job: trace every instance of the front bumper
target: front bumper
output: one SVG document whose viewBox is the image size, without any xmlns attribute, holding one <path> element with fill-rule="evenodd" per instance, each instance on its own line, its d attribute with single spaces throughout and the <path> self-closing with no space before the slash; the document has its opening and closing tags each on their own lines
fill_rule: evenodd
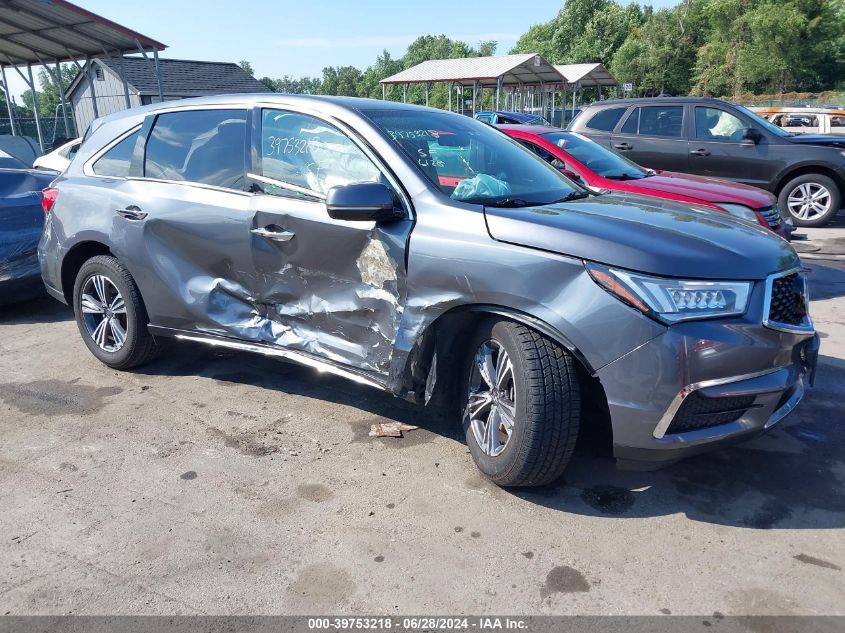
<svg viewBox="0 0 845 633">
<path fill-rule="evenodd" d="M 813 375 L 819 344 L 816 332 L 791 332 L 775 330 L 762 325 L 761 315 L 749 315 L 744 319 L 727 319 L 681 323 L 668 328 L 662 335 L 599 370 L 597 374 L 605 390 L 613 428 L 614 454 L 622 467 L 658 467 L 706 450 L 748 439 L 774 426 L 793 410 L 804 395 L 805 381 Z M 684 402 L 691 398 L 698 398 L 705 402 L 741 402 L 734 417 L 728 412 L 700 429 L 685 423 L 701 413 L 684 414 L 684 424 L 678 424 Z"/>
</svg>

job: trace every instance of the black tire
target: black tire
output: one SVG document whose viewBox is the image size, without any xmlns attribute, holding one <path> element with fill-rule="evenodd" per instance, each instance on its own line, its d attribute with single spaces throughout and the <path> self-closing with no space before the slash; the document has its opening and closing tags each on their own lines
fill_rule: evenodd
<svg viewBox="0 0 845 633">
<path fill-rule="evenodd" d="M 153 359 L 160 349 L 154 338 L 147 329 L 148 317 L 142 298 L 133 278 L 123 265 L 115 257 L 103 255 L 94 257 L 85 262 L 76 277 L 73 292 L 73 306 L 79 331 L 86 345 L 95 357 L 107 366 L 117 369 L 127 369 L 141 365 Z M 95 276 L 105 277 L 114 289 L 120 293 L 125 307 L 125 314 L 120 314 L 125 338 L 119 348 L 109 352 L 98 344 L 90 330 L 91 321 L 98 322 L 101 317 L 84 313 L 82 308 L 83 290 Z M 112 333 L 111 343 L 117 342 Z"/>
<path fill-rule="evenodd" d="M 574 359 L 568 352 L 546 337 L 529 327 L 502 319 L 490 319 L 481 323 L 471 338 L 465 359 L 460 396 L 463 425 L 469 450 L 477 466 L 485 476 L 500 486 L 537 486 L 551 483 L 560 477 L 571 458 L 578 434 L 581 402 L 581 393 Z M 502 347 L 513 364 L 511 391 L 514 397 L 504 400 L 515 409 L 515 422 L 501 452 L 485 451 L 477 438 L 478 418 L 473 422 L 469 405 L 471 387 L 476 380 L 485 389 L 475 364 L 480 347 L 490 341 Z M 501 426 L 497 426 L 496 436 L 502 437 Z M 501 398 L 500 392 L 494 397 Z"/>
<path fill-rule="evenodd" d="M 835 217 L 842 205 L 842 193 L 836 183 L 827 176 L 819 174 L 805 174 L 792 179 L 781 190 L 778 197 L 778 207 L 787 213 L 795 226 L 812 227 L 818 227 L 826 225 Z M 790 196 L 802 196 L 801 186 L 811 187 L 810 191 L 822 188 L 826 189 L 829 195 L 826 210 L 822 212 L 817 212 L 810 210 L 812 217 L 800 217 L 800 207 L 797 213 L 794 208 L 790 208 Z"/>
</svg>

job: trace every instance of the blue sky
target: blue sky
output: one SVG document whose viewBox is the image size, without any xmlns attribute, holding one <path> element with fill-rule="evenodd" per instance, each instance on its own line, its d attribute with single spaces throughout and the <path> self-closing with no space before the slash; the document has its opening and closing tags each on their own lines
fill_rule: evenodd
<svg viewBox="0 0 845 633">
<path fill-rule="evenodd" d="M 551 19 L 563 4 L 563 0 L 533 0 L 523 3 L 506 0 L 463 2 L 459 0 L 310 0 L 261 0 L 254 2 L 223 0 L 149 0 L 121 3 L 110 0 L 74 0 L 76 4 L 168 45 L 163 57 L 217 61 L 251 60 L 257 76 L 309 75 L 318 77 L 326 65 L 353 65 L 364 68 L 385 48 L 396 57 L 401 56 L 408 44 L 421 34 L 442 34 L 471 43 L 491 39 L 499 42 L 498 53 L 506 53 L 530 25 Z M 13 93 L 19 94 L 26 87 L 13 71 L 9 79 Z M 678 0 L 651 0 L 654 7 L 673 6 Z"/>
</svg>

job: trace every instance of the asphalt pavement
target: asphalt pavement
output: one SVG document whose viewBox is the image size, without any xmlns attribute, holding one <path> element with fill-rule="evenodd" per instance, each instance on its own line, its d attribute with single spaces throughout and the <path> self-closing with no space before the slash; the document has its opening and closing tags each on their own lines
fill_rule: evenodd
<svg viewBox="0 0 845 633">
<path fill-rule="evenodd" d="M 478 474 L 456 427 L 436 411 L 417 408 L 369 388 L 276 360 L 180 343 L 150 366 L 131 372 L 114 371 L 98 363 L 82 343 L 68 308 L 47 298 L 0 311 L 0 614 L 315 614 L 696 614 L 713 618 L 733 614 L 845 614 L 845 296 L 845 217 L 832 227 L 802 231 L 808 239 L 797 243 L 811 276 L 812 313 L 822 339 L 818 380 L 796 412 L 763 438 L 649 473 L 617 471 L 601 432 L 589 428 L 562 482 L 539 490 L 503 491 Z M 399 438 L 369 438 L 370 425 L 393 420 L 421 427 Z"/>
</svg>

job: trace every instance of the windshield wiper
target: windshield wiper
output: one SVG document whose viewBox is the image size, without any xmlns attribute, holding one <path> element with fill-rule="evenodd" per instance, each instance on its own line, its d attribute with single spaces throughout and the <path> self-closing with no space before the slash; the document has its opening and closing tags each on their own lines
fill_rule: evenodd
<svg viewBox="0 0 845 633">
<path fill-rule="evenodd" d="M 552 202 L 546 203 L 544 204 L 552 204 L 571 201 L 585 198 L 589 197 L 590 193 L 583 191 L 573 191 L 565 196 Z"/>
<path fill-rule="evenodd" d="M 488 206 L 506 208 L 516 208 L 536 205 L 537 203 L 527 201 L 523 199 L 515 198 L 503 198 L 496 200 L 486 201 L 481 204 Z"/>
<path fill-rule="evenodd" d="M 633 180 L 637 180 L 654 174 L 641 175 L 637 175 L 633 174 L 624 173 L 618 175 L 604 176 L 611 180 L 624 181 Z"/>
</svg>

